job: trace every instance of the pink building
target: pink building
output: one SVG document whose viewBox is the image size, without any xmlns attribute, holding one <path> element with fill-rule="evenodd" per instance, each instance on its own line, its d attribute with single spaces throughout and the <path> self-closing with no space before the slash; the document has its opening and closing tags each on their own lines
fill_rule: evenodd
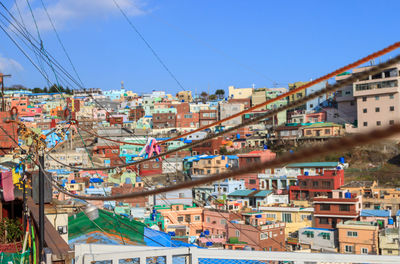
<svg viewBox="0 0 400 264">
<path fill-rule="evenodd" d="M 227 221 L 229 221 L 229 213 L 225 211 L 216 210 L 208 209 L 204 209 L 203 214 L 203 231 L 206 235 L 206 237 L 202 237 L 199 239 L 201 243 L 212 242 L 215 244 L 219 243 L 221 244 L 225 242 L 227 238 L 226 235 Z"/>
<path fill-rule="evenodd" d="M 252 163 L 263 162 L 275 159 L 276 157 L 276 153 L 275 153 L 268 149 L 269 150 L 253 151 L 252 151 L 246 154 L 238 154 L 239 162 L 239 167 L 244 167 L 252 165 L 250 164 Z"/>
<path fill-rule="evenodd" d="M 326 120 L 326 112 L 320 112 L 316 113 L 313 113 L 305 114 L 305 123 L 310 123 L 325 122 Z"/>
<path fill-rule="evenodd" d="M 386 69 L 382 72 L 361 80 L 356 81 L 353 87 L 357 105 L 358 130 L 361 132 L 375 128 L 383 127 L 399 123 L 400 109 L 400 88 L 399 86 L 400 76 L 399 72 L 400 68 L 400 64 L 397 64 Z M 362 67 L 354 69 L 353 73 L 361 72 L 369 69 L 371 66 L 369 67 Z"/>
</svg>

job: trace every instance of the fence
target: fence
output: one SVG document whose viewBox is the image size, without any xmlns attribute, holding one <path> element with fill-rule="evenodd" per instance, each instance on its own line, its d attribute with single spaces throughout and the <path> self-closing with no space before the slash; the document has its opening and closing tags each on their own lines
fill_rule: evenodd
<svg viewBox="0 0 400 264">
<path fill-rule="evenodd" d="M 270 263 L 279 264 L 287 263 L 292 264 L 353 263 L 376 263 L 389 264 L 400 263 L 400 256 L 362 255 L 357 255 L 326 253 L 313 253 L 279 252 L 248 251 L 232 250 L 205 249 L 197 248 L 168 248 L 137 246 L 118 246 L 106 245 L 80 244 L 75 246 L 75 264 L 154 264 L 214 264 L 251 264 Z"/>
</svg>

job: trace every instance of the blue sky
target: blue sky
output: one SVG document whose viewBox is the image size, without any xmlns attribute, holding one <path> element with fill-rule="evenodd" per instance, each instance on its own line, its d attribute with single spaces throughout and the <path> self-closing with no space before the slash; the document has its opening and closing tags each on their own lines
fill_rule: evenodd
<svg viewBox="0 0 400 264">
<path fill-rule="evenodd" d="M 274 85 L 286 87 L 288 82 L 306 81 L 320 76 L 399 40 L 400 11 L 400 1 L 270 1 L 204 0 L 200 1 L 182 0 L 155 1 L 151 0 L 116 0 L 127 13 L 130 19 L 186 89 L 199 92 L 226 89 L 230 84 L 239 87 L 270 87 Z M 86 87 L 98 87 L 106 90 L 119 88 L 123 80 L 127 89 L 141 93 L 153 90 L 164 90 L 173 94 L 181 89 L 155 58 L 143 42 L 131 28 L 111 0 L 44 0 L 60 35 Z M 22 84 L 30 88 L 47 86 L 46 82 L 4 33 L 0 31 L 0 71 L 13 74 L 13 78 L 7 80 L 7 84 Z M 45 47 L 72 73 L 70 66 L 41 7 L 40 0 L 30 0 Z M 29 30 L 36 36 L 36 32 L 25 0 L 18 0 L 20 10 Z M 9 0 L 4 3 L 18 17 L 14 1 Z"/>
</svg>

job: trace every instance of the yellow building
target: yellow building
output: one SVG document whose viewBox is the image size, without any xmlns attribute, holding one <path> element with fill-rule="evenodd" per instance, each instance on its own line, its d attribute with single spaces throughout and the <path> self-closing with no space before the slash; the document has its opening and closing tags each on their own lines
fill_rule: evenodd
<svg viewBox="0 0 400 264">
<path fill-rule="evenodd" d="M 342 136 L 344 133 L 342 126 L 334 123 L 326 122 L 328 123 L 317 123 L 307 126 L 303 127 L 303 137 L 335 137 Z"/>
<path fill-rule="evenodd" d="M 306 96 L 306 89 L 299 91 L 294 94 L 290 95 L 288 98 L 288 102 L 289 104 Z M 289 91 L 290 91 L 304 85 L 308 83 L 309 82 L 302 82 L 298 81 L 300 82 L 290 83 L 289 84 Z M 303 106 L 299 106 L 295 108 L 297 109 L 305 109 L 306 107 L 305 103 Z"/>
<path fill-rule="evenodd" d="M 251 97 L 253 92 L 253 88 L 235 88 L 234 86 L 230 86 L 228 87 L 229 93 L 229 98 L 238 99 L 244 99 L 249 98 Z"/>
<path fill-rule="evenodd" d="M 181 91 L 177 93 L 176 96 L 178 100 L 178 101 L 183 102 L 181 101 L 186 102 L 192 102 L 193 100 L 193 99 L 191 91 Z"/>
<path fill-rule="evenodd" d="M 384 230 L 379 234 L 379 244 L 380 254 L 383 255 L 395 255 L 395 256 L 399 255 L 399 246 L 398 244 L 399 232 L 398 228 L 388 228 Z"/>
<path fill-rule="evenodd" d="M 305 208 L 301 207 L 276 206 L 275 206 L 271 207 L 259 207 L 259 210 L 267 214 L 267 216 L 270 220 L 284 222 L 286 223 L 285 232 L 285 237 L 287 237 L 292 233 L 297 231 L 301 228 L 308 227 L 312 227 L 312 221 L 314 209 L 313 207 L 309 207 Z"/>
</svg>

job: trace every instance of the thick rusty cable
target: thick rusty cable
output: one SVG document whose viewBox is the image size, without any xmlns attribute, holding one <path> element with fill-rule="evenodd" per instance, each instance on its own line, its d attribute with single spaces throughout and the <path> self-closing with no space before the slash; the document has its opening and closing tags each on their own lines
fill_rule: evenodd
<svg viewBox="0 0 400 264">
<path fill-rule="evenodd" d="M 267 100 L 267 101 L 249 108 L 238 113 L 232 115 L 220 120 L 207 125 L 185 133 L 159 142 L 161 144 L 179 139 L 200 131 L 213 127 L 222 123 L 241 116 L 254 110 L 265 106 L 277 101 L 285 98 L 289 96 L 312 86 L 323 81 L 329 80 L 330 78 L 334 77 L 339 74 L 356 67 L 373 59 L 383 55 L 392 51 L 400 47 L 400 42 L 397 42 L 381 50 L 371 54 L 363 58 L 336 70 L 332 72 L 305 84 L 288 92 L 271 99 Z M 102 139 L 118 143 L 130 145 L 137 145 L 134 143 L 110 139 L 106 137 L 99 136 L 98 134 L 87 132 Z"/>
<path fill-rule="evenodd" d="M 243 174 L 258 172 L 264 169 L 283 166 L 289 163 L 298 162 L 306 160 L 331 153 L 332 152 L 342 151 L 359 145 L 364 145 L 390 137 L 391 137 L 400 132 L 400 124 L 396 124 L 382 129 L 376 129 L 366 133 L 343 137 L 339 139 L 329 140 L 328 142 L 318 146 L 310 147 L 298 151 L 294 153 L 290 153 L 271 161 L 254 163 L 251 165 L 232 171 L 213 175 L 197 180 L 190 181 L 157 189 L 140 192 L 136 192 L 105 197 L 86 196 L 78 195 L 72 195 L 73 197 L 85 200 L 99 200 L 103 201 L 129 199 L 130 198 L 143 197 L 187 188 L 191 188 L 196 186 L 239 176 Z"/>
<path fill-rule="evenodd" d="M 276 97 L 260 104 L 254 106 L 225 118 L 215 122 L 178 136 L 173 137 L 160 142 L 160 144 L 178 139 L 203 130 L 209 128 L 213 127 L 220 124 L 224 122 L 241 116 L 254 110 L 262 107 L 287 97 L 312 86 L 316 84 L 334 77 L 339 74 L 363 64 L 373 59 L 383 55 L 392 51 L 400 47 L 400 42 L 397 42 L 377 52 L 371 54 L 357 61 L 347 65 L 332 72 L 314 80 L 308 83 Z"/>
<path fill-rule="evenodd" d="M 376 66 L 359 73 L 353 74 L 349 77 L 325 88 L 311 94 L 300 99 L 256 117 L 245 121 L 238 125 L 225 130 L 218 133 L 214 133 L 209 135 L 203 139 L 185 145 L 149 158 L 143 159 L 130 163 L 118 166 L 108 167 L 102 167 L 94 168 L 96 170 L 106 170 L 125 167 L 133 166 L 148 161 L 163 157 L 163 156 L 168 155 L 181 150 L 193 147 L 197 145 L 201 144 L 214 138 L 234 131 L 240 128 L 250 125 L 266 118 L 274 116 L 278 113 L 282 111 L 290 109 L 303 104 L 310 100 L 318 97 L 324 94 L 332 92 L 344 86 L 350 85 L 357 80 L 362 79 L 370 75 L 373 75 L 394 64 L 400 62 L 400 55 L 399 55 L 385 62 L 381 63 Z M 93 168 L 76 167 L 66 164 L 56 159 L 50 155 L 47 155 L 52 159 L 58 163 L 62 165 L 73 169 L 80 170 L 93 170 Z"/>
</svg>

